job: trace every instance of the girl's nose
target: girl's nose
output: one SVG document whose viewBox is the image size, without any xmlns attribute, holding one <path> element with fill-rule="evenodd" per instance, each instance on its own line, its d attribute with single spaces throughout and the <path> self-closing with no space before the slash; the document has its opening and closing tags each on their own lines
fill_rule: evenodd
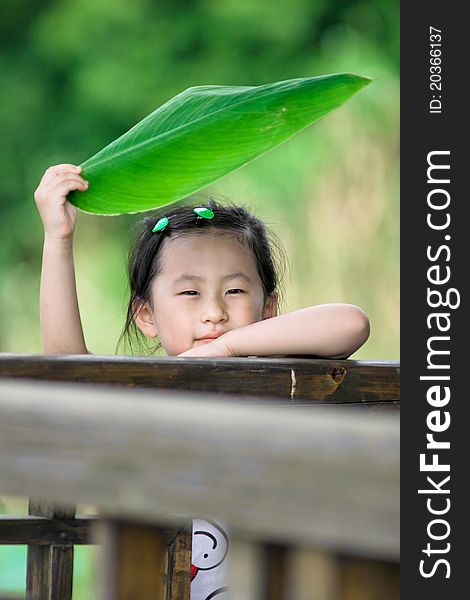
<svg viewBox="0 0 470 600">
<path fill-rule="evenodd" d="M 201 315 L 201 321 L 207 323 L 211 323 L 215 324 L 227 322 L 228 316 L 223 302 L 217 301 L 213 301 L 207 302 Z"/>
</svg>

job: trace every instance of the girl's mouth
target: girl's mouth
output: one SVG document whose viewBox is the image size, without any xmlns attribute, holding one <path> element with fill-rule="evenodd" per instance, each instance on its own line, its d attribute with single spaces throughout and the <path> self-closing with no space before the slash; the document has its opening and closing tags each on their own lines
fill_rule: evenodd
<svg viewBox="0 0 470 600">
<path fill-rule="evenodd" d="M 221 332 L 213 332 L 209 334 L 208 334 L 204 337 L 198 338 L 194 341 L 205 344 L 213 341 L 223 335 Z"/>
</svg>

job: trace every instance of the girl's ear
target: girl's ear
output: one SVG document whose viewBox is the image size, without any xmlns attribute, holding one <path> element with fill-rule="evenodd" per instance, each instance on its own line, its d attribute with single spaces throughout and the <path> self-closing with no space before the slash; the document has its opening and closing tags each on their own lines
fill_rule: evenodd
<svg viewBox="0 0 470 600">
<path fill-rule="evenodd" d="M 148 337 L 154 338 L 158 335 L 154 321 L 153 314 L 148 303 L 147 302 L 143 303 L 141 300 L 135 299 L 132 305 L 134 313 L 134 318 L 136 325 L 142 333 Z"/>
<path fill-rule="evenodd" d="M 278 303 L 279 297 L 277 292 L 275 291 L 266 299 L 262 315 L 263 320 L 275 317 L 278 315 Z"/>
</svg>

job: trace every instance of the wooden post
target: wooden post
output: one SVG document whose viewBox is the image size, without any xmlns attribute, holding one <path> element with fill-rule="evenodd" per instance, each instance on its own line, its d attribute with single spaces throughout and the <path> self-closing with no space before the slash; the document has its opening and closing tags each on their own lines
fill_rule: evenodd
<svg viewBox="0 0 470 600">
<path fill-rule="evenodd" d="M 344 598 L 339 593 L 341 572 L 340 568 L 341 562 L 334 555 L 306 548 L 299 548 L 290 550 L 288 558 L 288 574 L 287 599 L 294 600 L 336 600 Z"/>
<path fill-rule="evenodd" d="M 231 540 L 231 544 L 229 564 L 229 595 L 232 600 L 259 600 L 262 596 L 264 587 L 264 574 L 260 568 L 263 561 L 263 548 L 261 544 L 235 538 Z"/>
<path fill-rule="evenodd" d="M 391 563 L 387 562 L 354 558 L 345 559 L 342 567 L 340 596 L 342 600 L 399 600 L 400 596 L 399 575 L 399 567 L 397 563 Z"/>
<path fill-rule="evenodd" d="M 263 547 L 263 561 L 262 568 L 264 576 L 263 579 L 263 585 L 262 600 L 287 600 L 286 594 L 287 578 L 287 563 L 288 549 L 284 546 L 277 544 L 265 544 Z"/>
<path fill-rule="evenodd" d="M 59 545 L 55 544 L 45 545 L 30 544 L 28 548 L 26 586 L 27 600 L 68 600 L 72 599 L 73 563 L 74 550 L 72 545 Z M 63 506 L 56 505 L 44 500 L 31 498 L 29 502 L 28 514 L 53 519 L 69 519 L 75 516 L 75 505 Z"/>
<path fill-rule="evenodd" d="M 160 528 L 152 526 L 124 521 L 103 520 L 94 524 L 94 535 L 95 541 L 100 547 L 101 558 L 97 575 L 98 595 L 99 600 L 147 600 L 152 599 L 163 600 L 164 584 L 164 562 L 166 551 L 166 535 Z"/>
<path fill-rule="evenodd" d="M 190 524 L 189 526 L 179 531 L 168 547 L 167 558 L 166 600 L 190 600 L 191 555 L 192 545 L 192 528 Z"/>
</svg>

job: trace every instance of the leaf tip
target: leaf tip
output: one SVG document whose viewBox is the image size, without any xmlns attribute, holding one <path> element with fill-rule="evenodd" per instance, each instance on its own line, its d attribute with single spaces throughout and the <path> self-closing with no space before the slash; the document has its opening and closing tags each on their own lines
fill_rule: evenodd
<svg viewBox="0 0 470 600">
<path fill-rule="evenodd" d="M 368 85 L 380 77 L 376 76 L 361 76 L 362 80 L 363 79 L 365 87 L 367 85 Z"/>
</svg>

